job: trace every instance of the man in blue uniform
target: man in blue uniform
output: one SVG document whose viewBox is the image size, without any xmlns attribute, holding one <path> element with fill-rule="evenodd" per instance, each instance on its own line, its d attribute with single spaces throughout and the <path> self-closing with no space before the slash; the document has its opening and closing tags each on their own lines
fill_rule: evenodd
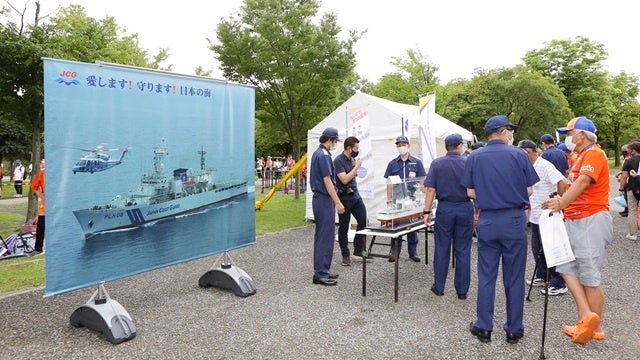
<svg viewBox="0 0 640 360">
<path fill-rule="evenodd" d="M 310 166 L 309 184 L 313 192 L 312 206 L 315 222 L 314 245 L 314 270 L 313 283 L 329 286 L 337 285 L 337 275 L 329 273 L 333 255 L 335 231 L 335 210 L 341 215 L 344 211 L 344 207 L 340 201 L 335 189 L 336 181 L 336 176 L 330 152 L 335 149 L 339 140 L 337 129 L 329 127 L 324 130 L 319 140 L 320 144 L 319 148 L 313 153 Z"/>
<path fill-rule="evenodd" d="M 389 162 L 384 175 L 385 179 L 392 175 L 396 175 L 403 179 L 413 178 L 427 175 L 421 160 L 409 154 L 409 139 L 405 136 L 400 136 L 396 138 L 396 146 L 399 156 Z M 408 250 L 410 259 L 417 263 L 421 260 L 417 255 L 417 251 L 418 237 L 416 232 L 412 232 L 407 235 Z M 395 249 L 392 248 L 389 255 L 389 261 L 392 263 L 399 254 L 395 254 Z M 387 201 L 391 201 L 392 188 L 390 184 L 387 187 Z M 400 237 L 398 247 L 398 252 L 401 252 L 402 240 Z"/>
<path fill-rule="evenodd" d="M 359 152 L 359 140 L 352 136 L 345 139 L 343 152 L 334 159 L 334 166 L 337 174 L 338 184 L 337 188 L 339 198 L 345 208 L 344 213 L 339 215 L 338 241 L 341 250 L 343 266 L 351 266 L 351 261 L 350 252 L 348 246 L 348 231 L 352 214 L 357 223 L 356 231 L 364 229 L 366 225 L 367 215 L 366 208 L 358 190 L 356 178 L 358 170 L 362 164 L 362 160 L 358 158 Z M 364 235 L 356 235 L 353 242 L 354 252 L 354 258 L 362 260 L 363 254 L 363 241 Z"/>
<path fill-rule="evenodd" d="M 485 133 L 488 139 L 486 146 L 473 152 L 467 159 L 461 183 L 467 190 L 468 196 L 475 199 L 475 206 L 480 211 L 478 223 L 478 274 L 477 319 L 469 325 L 471 333 L 483 342 L 490 342 L 493 328 L 493 320 L 495 297 L 495 288 L 498 270 L 501 260 L 506 298 L 507 319 L 503 327 L 508 342 L 515 345 L 524 334 L 523 315 L 525 292 L 525 272 L 527 245 L 527 218 L 524 210 L 529 206 L 529 197 L 532 193 L 532 187 L 539 179 L 529 159 L 523 151 L 513 146 L 513 134 L 519 127 L 510 122 L 507 116 L 498 115 L 488 119 L 485 125 Z"/>
<path fill-rule="evenodd" d="M 450 251 L 453 243 L 456 262 L 454 284 L 458 298 L 462 300 L 466 299 L 470 283 L 470 251 L 472 242 L 473 220 L 474 210 L 465 188 L 460 184 L 459 177 L 464 171 L 466 158 L 461 155 L 463 151 L 463 140 L 460 134 L 451 134 L 445 138 L 446 156 L 435 159 L 431 164 L 425 183 L 427 189 L 425 197 L 424 223 L 430 225 L 432 218 L 431 207 L 435 196 L 438 200 L 437 215 L 434 228 L 435 243 L 434 260 L 434 283 L 430 291 L 439 296 L 443 295 L 448 272 Z"/>
<path fill-rule="evenodd" d="M 556 146 L 555 141 L 552 135 L 548 134 L 543 134 L 540 139 L 541 139 L 542 146 L 545 150 L 541 157 L 546 160 L 552 163 L 559 172 L 564 176 L 566 176 L 568 172 L 569 166 L 568 160 L 566 156 L 563 151 Z"/>
</svg>

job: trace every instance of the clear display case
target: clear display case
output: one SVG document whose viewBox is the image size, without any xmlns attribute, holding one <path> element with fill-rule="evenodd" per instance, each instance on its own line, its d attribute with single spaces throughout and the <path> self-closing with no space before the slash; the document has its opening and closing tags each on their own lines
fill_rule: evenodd
<svg viewBox="0 0 640 360">
<path fill-rule="evenodd" d="M 387 189 L 386 193 L 387 199 L 385 208 L 377 212 L 377 218 L 381 227 L 393 230 L 399 229 L 407 226 L 413 223 L 423 221 L 423 214 L 425 193 L 424 184 L 425 177 L 419 177 L 402 179 L 398 176 L 389 176 L 387 180 Z"/>
</svg>

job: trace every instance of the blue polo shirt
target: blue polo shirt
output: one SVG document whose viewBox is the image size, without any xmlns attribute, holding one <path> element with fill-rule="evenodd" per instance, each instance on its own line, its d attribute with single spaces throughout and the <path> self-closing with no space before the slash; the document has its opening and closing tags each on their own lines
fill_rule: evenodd
<svg viewBox="0 0 640 360">
<path fill-rule="evenodd" d="M 569 167 L 567 157 L 563 151 L 559 149 L 554 145 L 546 149 L 541 156 L 544 159 L 552 163 L 558 171 L 562 174 L 566 176 L 566 173 Z"/>
<path fill-rule="evenodd" d="M 460 177 L 464 171 L 466 162 L 466 158 L 455 151 L 450 151 L 445 156 L 434 159 L 431 164 L 429 171 L 425 180 L 425 186 L 436 189 L 436 197 L 439 201 L 448 202 L 468 202 L 469 200 L 466 192 L 466 188 L 460 184 Z"/>
<path fill-rule="evenodd" d="M 409 156 L 406 161 L 403 161 L 400 156 L 395 158 L 389 162 L 386 170 L 384 176 L 384 178 L 394 175 L 398 175 L 402 179 L 424 176 L 426 176 L 426 172 L 423 165 L 421 160 L 410 155 Z"/>
<path fill-rule="evenodd" d="M 320 193 L 325 195 L 329 195 L 323 181 L 324 177 L 330 176 L 335 189 L 336 180 L 334 168 L 330 152 L 327 148 L 320 144 L 319 148 L 313 153 L 310 165 L 310 175 L 308 180 L 311 188 L 314 193 Z"/>
<path fill-rule="evenodd" d="M 529 205 L 529 198 L 526 187 L 532 186 L 540 180 L 528 157 L 521 149 L 507 144 L 497 138 L 488 142 L 486 146 L 471 153 L 467 159 L 466 164 L 460 183 L 466 188 L 475 189 L 476 197 L 475 206 L 482 210 L 523 209 Z"/>
<path fill-rule="evenodd" d="M 342 151 L 333 161 L 334 166 L 336 175 L 336 181 L 338 189 L 343 187 L 350 186 L 354 191 L 353 195 L 349 196 L 354 199 L 359 199 L 360 197 L 357 187 L 357 181 L 355 176 L 347 185 L 343 185 L 337 175 L 341 173 L 348 173 L 352 170 L 354 166 L 354 162 L 345 155 Z"/>
</svg>

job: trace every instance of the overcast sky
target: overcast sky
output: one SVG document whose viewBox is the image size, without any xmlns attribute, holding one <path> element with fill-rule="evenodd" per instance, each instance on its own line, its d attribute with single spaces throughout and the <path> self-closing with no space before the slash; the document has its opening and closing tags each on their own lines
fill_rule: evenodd
<svg viewBox="0 0 640 360">
<path fill-rule="evenodd" d="M 342 30 L 369 30 L 355 46 L 358 64 L 356 71 L 373 82 L 395 69 L 389 63 L 392 56 L 405 57 L 406 49 L 419 49 L 439 70 L 436 74 L 443 83 L 455 78 L 470 78 L 475 68 L 511 67 L 519 63 L 527 51 L 541 48 L 552 40 L 584 36 L 605 46 L 610 56 L 605 64 L 609 73 L 616 74 L 623 70 L 640 77 L 640 57 L 638 16 L 640 6 L 631 1 L 557 0 L 518 1 L 510 0 L 443 0 L 439 1 L 399 0 L 388 1 L 354 0 L 322 0 L 321 12 L 335 12 Z M 126 28 L 128 33 L 138 33 L 141 47 L 153 54 L 161 47 L 169 48 L 171 53 L 168 62 L 173 64 L 175 72 L 193 74 L 197 65 L 213 70 L 213 77 L 222 77 L 205 38 L 215 39 L 215 28 L 220 19 L 238 11 L 243 0 L 182 0 L 178 1 L 126 0 L 41 0 L 44 15 L 60 5 L 78 4 L 83 6 L 89 16 L 100 19 L 107 15 L 113 16 L 118 24 Z M 13 4 L 23 5 L 26 0 L 8 0 Z"/>
</svg>

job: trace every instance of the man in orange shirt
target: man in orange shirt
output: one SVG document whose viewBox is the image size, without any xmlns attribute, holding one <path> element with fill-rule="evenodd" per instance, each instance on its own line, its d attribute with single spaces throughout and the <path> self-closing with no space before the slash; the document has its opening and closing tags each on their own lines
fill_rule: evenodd
<svg viewBox="0 0 640 360">
<path fill-rule="evenodd" d="M 39 171 L 30 183 L 30 187 L 35 193 L 39 199 L 38 208 L 38 218 L 36 232 L 36 240 L 34 248 L 35 252 L 38 254 L 43 252 L 45 227 L 45 198 L 44 194 L 45 190 L 45 161 L 43 158 L 40 163 Z"/>
<path fill-rule="evenodd" d="M 569 171 L 567 189 L 563 196 L 557 196 L 544 202 L 542 207 L 558 212 L 564 209 L 565 224 L 572 250 L 576 259 L 571 262 L 557 266 L 556 270 L 561 273 L 574 298 L 578 314 L 578 325 L 564 325 L 565 334 L 572 336 L 574 342 L 583 344 L 593 339 L 604 339 L 604 333 L 600 323 L 604 305 L 604 295 L 601 283 L 601 271 L 605 258 L 605 247 L 611 243 L 613 236 L 613 227 L 609 207 L 610 174 L 606 155 L 597 144 L 596 128 L 593 122 L 585 117 L 579 117 L 571 120 L 566 127 L 557 129 L 560 134 L 566 134 L 565 144 L 570 150 L 574 150 L 579 155 Z"/>
</svg>

